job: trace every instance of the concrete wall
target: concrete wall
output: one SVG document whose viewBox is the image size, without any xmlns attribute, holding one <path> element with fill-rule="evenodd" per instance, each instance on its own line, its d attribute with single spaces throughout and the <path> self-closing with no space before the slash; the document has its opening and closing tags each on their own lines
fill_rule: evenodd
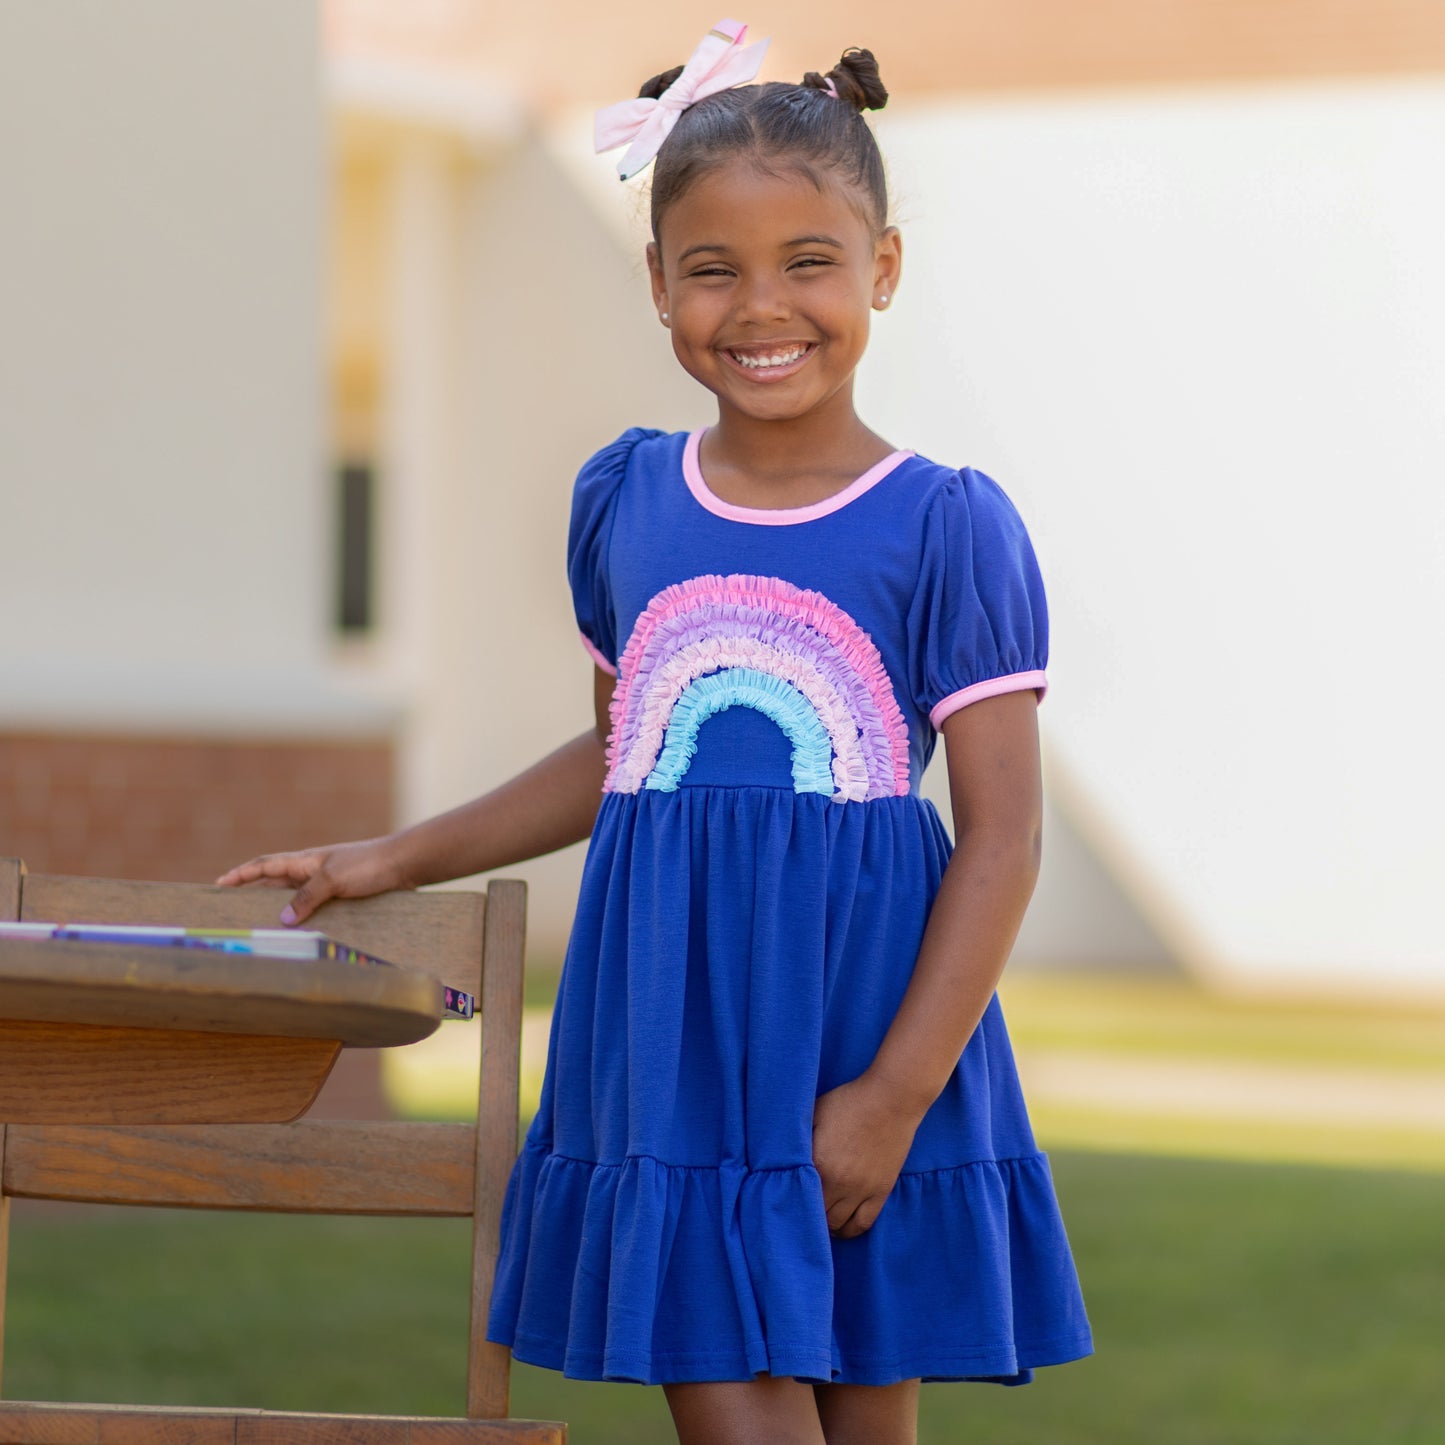
<svg viewBox="0 0 1445 1445">
<path fill-rule="evenodd" d="M 328 672 L 331 566 L 330 473 L 321 430 L 320 248 L 324 193 L 314 10 L 285 0 L 209 7 L 178 0 L 128 0 L 124 6 L 59 2 L 0 6 L 0 342 L 0 616 L 0 726 L 242 730 L 377 729 L 377 711 L 347 697 Z"/>
<path fill-rule="evenodd" d="M 1041 714 L 1053 768 L 1104 837 L 1122 883 L 1173 951 L 1234 981 L 1305 987 L 1418 987 L 1439 979 L 1445 952 L 1433 902 L 1443 862 L 1436 812 L 1442 675 L 1427 661 L 1445 604 L 1445 271 L 1445 194 L 1436 182 L 1445 136 L 1445 81 L 1412 81 L 1012 100 L 886 113 L 879 123 L 909 248 L 904 283 L 869 356 L 862 400 L 885 433 L 937 456 L 981 466 L 1004 482 L 1032 526 L 1050 586 L 1054 620 L 1053 690 Z"/>
</svg>

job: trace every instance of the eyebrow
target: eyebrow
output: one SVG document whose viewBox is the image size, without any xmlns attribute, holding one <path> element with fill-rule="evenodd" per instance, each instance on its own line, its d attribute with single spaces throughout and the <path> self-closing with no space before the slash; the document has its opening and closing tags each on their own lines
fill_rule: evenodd
<svg viewBox="0 0 1445 1445">
<path fill-rule="evenodd" d="M 788 249 L 811 244 L 821 244 L 840 250 L 845 249 L 843 242 L 835 238 L 822 234 L 814 234 L 794 238 L 784 243 L 782 249 Z M 724 245 L 716 243 L 701 243 L 688 248 L 678 258 L 678 264 L 697 254 L 707 252 L 726 254 L 729 248 Z"/>
</svg>

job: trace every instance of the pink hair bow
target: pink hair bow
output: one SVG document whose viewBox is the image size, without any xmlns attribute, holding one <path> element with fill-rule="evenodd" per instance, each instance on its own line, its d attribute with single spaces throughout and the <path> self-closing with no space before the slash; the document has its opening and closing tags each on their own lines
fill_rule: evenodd
<svg viewBox="0 0 1445 1445">
<path fill-rule="evenodd" d="M 769 44 L 767 39 L 740 49 L 747 26 L 731 20 L 723 20 L 702 40 L 676 80 L 658 99 L 642 98 L 616 103 L 596 113 L 594 137 L 598 154 L 630 143 L 617 168 L 624 181 L 639 172 L 653 159 L 683 111 L 701 99 L 755 79 Z"/>
</svg>

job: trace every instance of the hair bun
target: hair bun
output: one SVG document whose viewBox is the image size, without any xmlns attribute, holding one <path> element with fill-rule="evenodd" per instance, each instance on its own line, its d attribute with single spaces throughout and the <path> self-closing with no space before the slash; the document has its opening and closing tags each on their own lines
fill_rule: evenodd
<svg viewBox="0 0 1445 1445">
<path fill-rule="evenodd" d="M 685 67 L 680 64 L 649 79 L 641 88 L 638 94 L 638 98 L 658 99 L 678 78 Z"/>
<path fill-rule="evenodd" d="M 850 48 L 845 51 L 837 65 L 825 76 L 812 71 L 805 75 L 802 84 L 811 89 L 827 90 L 831 81 L 839 99 L 859 112 L 885 108 L 888 98 L 888 92 L 882 83 L 876 59 L 870 50 L 859 48 Z"/>
</svg>

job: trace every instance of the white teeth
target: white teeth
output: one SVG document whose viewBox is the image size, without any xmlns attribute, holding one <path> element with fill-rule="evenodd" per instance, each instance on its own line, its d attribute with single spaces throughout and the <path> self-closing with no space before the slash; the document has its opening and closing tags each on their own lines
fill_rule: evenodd
<svg viewBox="0 0 1445 1445">
<path fill-rule="evenodd" d="M 750 356 L 735 352 L 731 353 L 740 364 L 749 369 L 764 369 L 789 365 L 800 359 L 809 348 L 805 345 L 801 345 L 784 352 L 775 353 L 769 356 Z"/>
</svg>

